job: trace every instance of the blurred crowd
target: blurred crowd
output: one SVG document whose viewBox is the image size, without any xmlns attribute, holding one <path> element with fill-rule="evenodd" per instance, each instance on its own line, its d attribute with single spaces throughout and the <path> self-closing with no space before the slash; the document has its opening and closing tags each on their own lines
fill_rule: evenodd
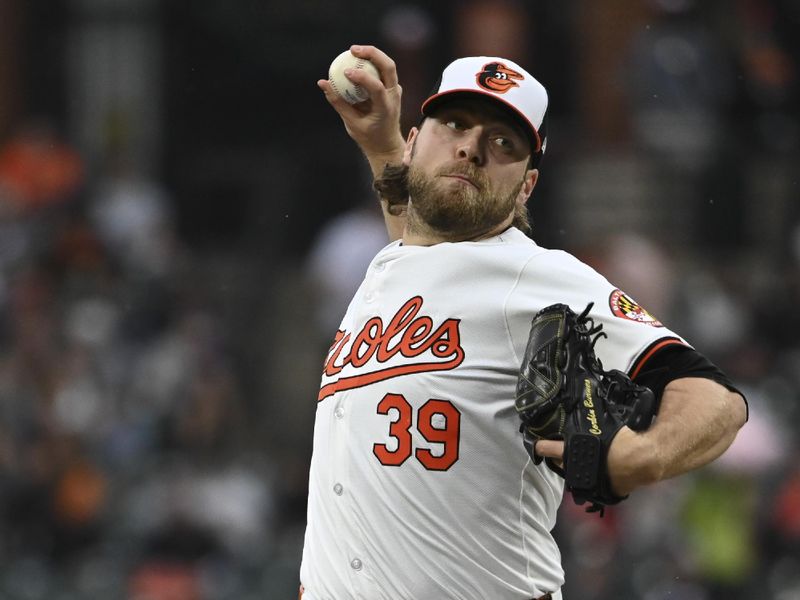
<svg viewBox="0 0 800 600">
<path fill-rule="evenodd" d="M 44 122 L 29 123 L 0 148 L 0 498 L 0 598 L 248 598 L 241 587 L 244 572 L 253 569 L 252 586 L 266 576 L 274 502 L 269 461 L 258 453 L 244 405 L 233 350 L 215 305 L 207 267 L 178 239 L 169 195 L 161 186 L 129 170 L 122 157 L 110 158 L 101 177 L 89 181 L 81 155 Z M 262 598 L 271 584 L 252 588 Z"/>
<path fill-rule="evenodd" d="M 213 257 L 183 236 L 175 189 L 139 168 L 122 147 L 90 159 L 48 116 L 30 115 L 0 138 L 0 599 L 240 600 L 295 597 L 305 516 L 304 499 L 316 386 L 323 353 L 367 264 L 387 239 L 364 169 L 350 189 L 351 205 L 325 215 L 307 248 L 270 257 L 270 277 L 225 279 L 252 256 Z M 780 0 L 609 2 L 602 8 L 480 0 L 434 9 L 389 2 L 374 37 L 396 58 L 404 93 L 404 128 L 413 125 L 433 72 L 455 54 L 499 54 L 532 66 L 551 91 L 551 139 L 532 206 L 534 237 L 541 245 L 565 248 L 591 264 L 727 371 L 749 399 L 750 421 L 724 458 L 699 472 L 640 491 L 600 520 L 565 498 L 556 532 L 567 571 L 565 598 L 572 600 L 642 599 L 647 600 L 790 600 L 800 598 L 800 472 L 793 458 L 800 445 L 800 233 L 800 1 Z M 264 308 L 242 328 L 244 304 L 231 306 L 231 299 L 264 292 Z M 617 48 L 598 37 L 612 23 L 625 22 L 630 33 Z M 341 154 L 352 145 L 320 96 L 317 110 L 329 118 Z M 439 33 L 448 28 L 448 47 L 430 60 Z M 583 61 L 600 61 L 598 47 L 611 54 L 581 78 Z M 253 385 L 261 377 L 271 377 L 270 386 Z"/>
</svg>

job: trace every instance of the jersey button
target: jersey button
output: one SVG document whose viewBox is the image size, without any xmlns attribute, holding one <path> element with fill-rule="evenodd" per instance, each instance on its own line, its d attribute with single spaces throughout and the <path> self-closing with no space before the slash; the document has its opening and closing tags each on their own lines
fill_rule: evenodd
<svg viewBox="0 0 800 600">
<path fill-rule="evenodd" d="M 351 562 L 350 564 L 352 569 L 356 570 L 357 571 L 361 570 L 363 565 L 361 560 L 357 558 L 354 558 Z"/>
<path fill-rule="evenodd" d="M 367 292 L 364 297 L 364 300 L 368 303 L 372 303 L 375 299 L 375 294 L 372 292 Z"/>
<path fill-rule="evenodd" d="M 337 419 L 342 419 L 344 415 L 344 411 L 343 407 L 340 406 L 335 409 L 334 414 Z"/>
<path fill-rule="evenodd" d="M 333 487 L 334 492 L 337 496 L 341 496 L 343 492 L 343 488 L 342 484 L 338 483 L 336 483 Z"/>
</svg>

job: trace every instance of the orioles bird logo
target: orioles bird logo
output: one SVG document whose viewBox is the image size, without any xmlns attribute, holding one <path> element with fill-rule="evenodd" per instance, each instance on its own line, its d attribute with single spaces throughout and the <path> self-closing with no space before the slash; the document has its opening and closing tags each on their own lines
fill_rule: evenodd
<svg viewBox="0 0 800 600">
<path fill-rule="evenodd" d="M 503 63 L 494 62 L 486 64 L 482 67 L 482 71 L 476 74 L 476 80 L 478 85 L 487 90 L 501 94 L 505 93 L 510 89 L 519 85 L 515 80 L 524 80 L 523 75 L 507 67 Z"/>
</svg>

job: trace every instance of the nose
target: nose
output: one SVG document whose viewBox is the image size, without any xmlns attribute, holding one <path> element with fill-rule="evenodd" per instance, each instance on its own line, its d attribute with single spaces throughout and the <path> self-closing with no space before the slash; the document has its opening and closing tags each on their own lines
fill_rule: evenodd
<svg viewBox="0 0 800 600">
<path fill-rule="evenodd" d="M 480 127 L 474 127 L 465 131 L 457 146 L 457 158 L 461 160 L 466 160 L 478 166 L 483 166 L 485 162 L 485 154 Z"/>
</svg>

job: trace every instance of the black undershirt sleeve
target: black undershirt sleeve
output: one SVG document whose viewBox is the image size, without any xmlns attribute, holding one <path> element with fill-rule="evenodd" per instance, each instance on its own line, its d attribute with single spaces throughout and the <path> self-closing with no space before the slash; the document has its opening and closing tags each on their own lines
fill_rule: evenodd
<svg viewBox="0 0 800 600">
<path fill-rule="evenodd" d="M 679 378 L 693 377 L 710 379 L 722 385 L 730 391 L 740 394 L 744 400 L 749 415 L 749 410 L 745 396 L 718 367 L 703 355 L 692 348 L 683 344 L 673 343 L 664 346 L 654 351 L 649 357 L 647 349 L 641 356 L 647 356 L 645 364 L 635 365 L 633 379 L 636 383 L 649 387 L 654 393 L 659 403 L 664 390 L 668 383 Z"/>
</svg>

